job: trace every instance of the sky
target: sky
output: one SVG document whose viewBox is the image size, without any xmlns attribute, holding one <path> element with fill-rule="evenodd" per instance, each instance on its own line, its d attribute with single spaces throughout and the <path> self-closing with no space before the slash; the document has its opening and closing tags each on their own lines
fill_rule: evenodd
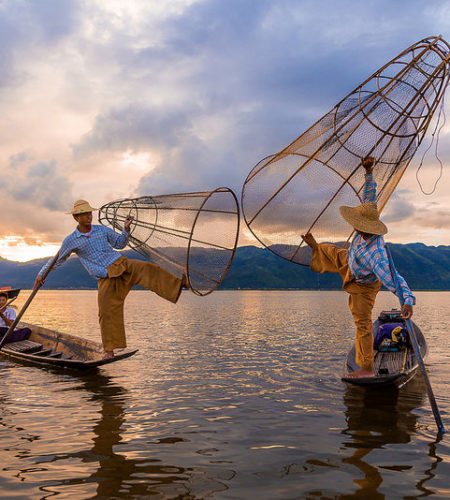
<svg viewBox="0 0 450 500">
<path fill-rule="evenodd" d="M 95 208 L 118 198 L 196 191 L 228 186 L 239 196 L 247 174 L 261 159 L 284 148 L 373 72 L 410 45 L 427 36 L 440 34 L 450 41 L 450 1 L 332 0 L 97 0 L 0 0 L 0 93 L 1 119 L 0 150 L 1 180 L 0 257 L 20 261 L 51 255 L 75 225 L 68 212 L 76 199 L 87 199 Z M 450 119 L 440 132 L 439 155 L 444 164 L 443 173 L 432 196 L 423 194 L 415 176 L 421 155 L 414 157 L 386 210 L 390 241 L 405 243 L 419 241 L 431 245 L 450 245 Z M 431 190 L 439 174 L 439 164 L 430 150 L 418 175 L 425 190 Z M 258 244 L 244 227 L 239 244 Z M 444 108 L 450 118 L 450 97 Z"/>
</svg>

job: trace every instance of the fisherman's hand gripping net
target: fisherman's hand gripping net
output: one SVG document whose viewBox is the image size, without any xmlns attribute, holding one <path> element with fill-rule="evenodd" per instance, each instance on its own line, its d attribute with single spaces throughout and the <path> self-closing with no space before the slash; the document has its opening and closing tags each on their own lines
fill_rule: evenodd
<svg viewBox="0 0 450 500">
<path fill-rule="evenodd" d="M 131 225 L 129 245 L 135 250 L 152 262 L 179 276 L 186 273 L 190 288 L 196 295 L 207 295 L 217 288 L 224 278 L 231 264 L 237 244 L 239 228 L 239 209 L 236 197 L 230 189 L 222 187 L 212 191 L 152 196 L 148 196 L 132 199 L 121 199 L 104 205 L 99 212 L 99 222 L 122 232 L 126 218 L 131 215 L 134 219 Z"/>
<path fill-rule="evenodd" d="M 375 158 L 374 178 L 377 183 L 377 200 L 379 211 L 383 209 L 424 137 L 433 115 L 442 99 L 449 80 L 450 60 L 450 45 L 440 37 L 431 37 L 414 44 L 377 71 L 298 138 L 280 152 L 264 159 L 255 166 L 244 183 L 242 194 L 242 208 L 245 221 L 256 238 L 274 253 L 290 261 L 309 266 L 311 253 L 300 235 L 313 231 L 316 238 L 334 242 L 348 240 L 351 229 L 339 214 L 338 208 L 342 205 L 356 206 L 362 203 L 365 170 L 360 166 L 361 158 L 371 156 Z"/>
</svg>

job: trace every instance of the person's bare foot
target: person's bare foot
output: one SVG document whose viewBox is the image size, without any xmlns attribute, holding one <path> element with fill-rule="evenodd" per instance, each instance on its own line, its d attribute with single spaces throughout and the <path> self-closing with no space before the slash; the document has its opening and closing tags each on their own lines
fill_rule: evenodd
<svg viewBox="0 0 450 500">
<path fill-rule="evenodd" d="M 351 373 L 346 376 L 348 378 L 367 378 L 374 377 L 375 375 L 373 371 L 374 370 L 366 370 L 361 368 Z"/>
<path fill-rule="evenodd" d="M 102 358 L 102 360 L 110 359 L 114 357 L 114 351 L 105 351 L 105 353 Z"/>
</svg>

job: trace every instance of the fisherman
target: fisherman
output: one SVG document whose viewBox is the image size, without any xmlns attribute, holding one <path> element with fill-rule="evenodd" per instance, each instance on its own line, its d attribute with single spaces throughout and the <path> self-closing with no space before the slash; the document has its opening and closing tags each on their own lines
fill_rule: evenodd
<svg viewBox="0 0 450 500">
<path fill-rule="evenodd" d="M 5 329 L 9 328 L 14 321 L 16 316 L 14 309 L 10 307 L 6 307 L 8 300 L 9 296 L 7 291 L 2 290 L 0 293 L 0 328 Z M 5 333 L 7 332 L 2 332 Z"/>
<path fill-rule="evenodd" d="M 356 327 L 356 361 L 360 368 L 348 376 L 352 378 L 373 377 L 374 373 L 373 369 L 374 359 L 373 350 L 372 311 L 376 296 L 382 284 L 391 291 L 396 293 L 396 288 L 391 274 L 387 252 L 383 236 L 388 230 L 384 223 L 380 221 L 376 203 L 376 184 L 372 175 L 374 158 L 369 156 L 360 161 L 366 172 L 363 199 L 363 204 L 357 207 L 340 206 L 340 212 L 342 216 L 356 231 L 348 250 L 331 244 L 318 244 L 311 233 L 303 235 L 304 240 L 313 250 L 310 269 L 318 273 L 330 272 L 339 273 L 343 279 L 343 288 L 349 295 L 349 307 L 352 313 Z M 403 277 L 397 273 L 396 277 L 403 297 L 402 315 L 407 320 L 412 316 L 415 303 L 415 298 Z"/>
<path fill-rule="evenodd" d="M 7 303 L 9 298 L 8 290 L 0 290 L 0 341 L 7 332 L 8 332 L 9 328 L 13 323 L 16 318 L 16 313 L 13 307 L 7 307 Z M 27 339 L 31 335 L 31 330 L 28 328 L 21 328 L 19 329 L 15 329 L 7 338 L 5 343 L 14 342 Z"/>
<path fill-rule="evenodd" d="M 165 270 L 151 263 L 124 257 L 114 249 L 123 249 L 129 241 L 130 226 L 133 220 L 131 216 L 127 217 L 122 234 L 118 234 L 111 229 L 100 225 L 92 225 L 92 212 L 99 209 L 92 208 L 86 200 L 79 200 L 74 203 L 73 209 L 69 212 L 77 223 L 76 229 L 64 239 L 56 262 L 53 270 L 62 265 L 73 252 L 77 254 L 88 273 L 98 280 L 98 298 L 99 320 L 104 353 L 103 359 L 113 358 L 115 348 L 126 348 L 126 342 L 123 307 L 126 296 L 134 285 L 140 285 L 154 292 L 158 295 L 174 303 L 178 300 L 182 288 L 187 288 L 186 276 L 179 278 Z M 36 277 L 34 288 L 41 286 L 45 283 L 42 276 L 50 265 L 52 258 L 42 268 Z"/>
</svg>

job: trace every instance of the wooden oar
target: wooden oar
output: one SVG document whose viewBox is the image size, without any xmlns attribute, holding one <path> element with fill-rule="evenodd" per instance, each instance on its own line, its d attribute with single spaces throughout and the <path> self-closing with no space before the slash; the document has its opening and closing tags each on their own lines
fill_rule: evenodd
<svg viewBox="0 0 450 500">
<path fill-rule="evenodd" d="M 20 311 L 16 317 L 16 318 L 9 328 L 0 341 L 0 350 L 3 345 L 8 337 L 14 330 L 26 310 L 32 301 L 41 286 L 41 284 L 33 289 L 30 295 Z M 59 255 L 59 251 L 53 258 L 49 266 L 41 277 L 44 281 L 53 267 L 57 260 Z"/>
<path fill-rule="evenodd" d="M 440 414 L 427 373 L 414 330 L 409 319 L 407 319 L 406 322 L 407 328 L 411 342 L 423 376 L 428 396 L 439 432 L 443 434 L 445 431 Z M 386 246 L 389 262 L 390 270 L 401 306 L 402 308 L 404 304 L 403 296 L 397 278 L 397 274 L 391 253 L 389 248 Z"/>
</svg>

